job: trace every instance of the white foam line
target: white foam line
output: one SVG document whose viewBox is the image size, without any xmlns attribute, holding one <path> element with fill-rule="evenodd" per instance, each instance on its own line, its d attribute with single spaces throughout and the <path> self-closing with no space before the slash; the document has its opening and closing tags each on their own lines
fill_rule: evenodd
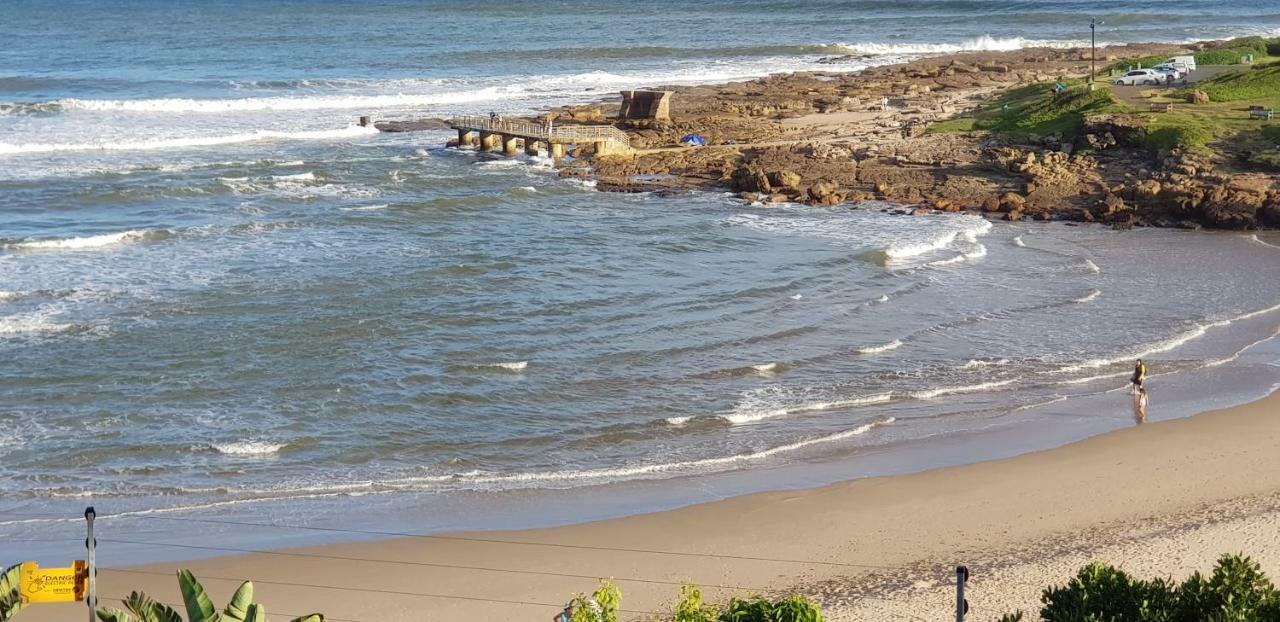
<svg viewBox="0 0 1280 622">
<path fill-rule="evenodd" d="M 344 129 L 294 132 L 263 131 L 217 136 L 165 139 L 146 141 L 130 141 L 91 143 L 17 144 L 0 143 L 0 155 L 57 152 L 128 151 L 143 151 L 195 147 L 216 146 L 270 140 L 318 140 L 348 138 L 376 134 L 378 130 L 372 127 L 351 126 Z"/>
<path fill-rule="evenodd" d="M 255 455 L 269 455 L 274 454 L 287 445 L 287 443 L 275 443 L 264 441 L 237 441 L 239 442 L 210 443 L 206 446 L 224 455 L 246 456 Z"/>
<path fill-rule="evenodd" d="M 1026 247 L 1026 246 L 1021 236 L 1015 236 L 1012 241 L 1015 246 L 1020 247 Z"/>
<path fill-rule="evenodd" d="M 1074 300 L 1074 303 L 1082 304 L 1090 302 L 1096 299 L 1101 295 L 1101 291 L 1097 289 L 1093 289 L 1088 295 Z"/>
<path fill-rule="evenodd" d="M 1259 238 L 1257 234 L 1253 234 L 1249 237 L 1252 241 L 1264 246 L 1277 249 L 1280 249 L 1280 245 L 1272 244 L 1268 242 L 1264 241 Z"/>
<path fill-rule="evenodd" d="M 1018 412 L 1052 404 L 1064 401 L 1068 399 L 1068 397 L 1059 395 L 1045 401 L 1026 405 L 1015 408 L 1011 412 Z"/>
<path fill-rule="evenodd" d="M 338 208 L 342 211 L 373 211 L 382 210 L 388 208 L 390 204 L 377 204 L 375 205 L 356 207 L 350 207 Z"/>
<path fill-rule="evenodd" d="M 995 366 L 1003 366 L 1009 364 L 1011 360 L 1005 358 L 994 360 L 985 360 L 971 359 L 960 368 L 965 369 L 981 368 Z"/>
<path fill-rule="evenodd" d="M 1063 48 L 1078 47 L 1088 45 L 1088 41 L 1033 40 L 1020 37 L 1002 38 L 995 38 L 988 35 L 983 35 L 978 37 L 967 39 L 957 43 L 841 43 L 835 44 L 852 54 L 885 55 L 926 55 L 962 52 L 995 51 L 1012 51 L 1032 47 L 1048 47 Z"/>
<path fill-rule="evenodd" d="M 717 415 L 722 419 L 733 424 L 741 424 L 752 423 L 768 419 L 807 412 L 811 412 L 888 402 L 894 397 L 891 393 L 886 393 L 847 399 L 808 403 L 799 405 L 766 410 L 754 410 L 736 413 Z"/>
<path fill-rule="evenodd" d="M 752 365 L 751 368 L 755 371 L 761 373 L 770 373 L 775 372 L 780 368 L 780 363 L 773 362 L 771 363 Z"/>
<path fill-rule="evenodd" d="M 91 236 L 60 239 L 26 241 L 7 244 L 7 248 L 18 250 L 80 250 L 107 247 L 146 239 L 152 232 L 148 230 L 132 230 L 128 231 Z"/>
<path fill-rule="evenodd" d="M 885 344 L 873 346 L 868 346 L 857 349 L 857 352 L 861 354 L 872 354 L 895 350 L 904 344 L 901 340 L 895 340 Z"/>
<path fill-rule="evenodd" d="M 895 422 L 893 416 L 885 419 L 869 423 L 841 432 L 782 445 L 756 452 L 704 459 L 616 468 L 522 473 L 501 475 L 472 472 L 455 476 L 420 478 L 414 479 L 427 482 L 457 480 L 473 483 L 542 482 L 593 480 L 631 477 L 635 476 L 687 471 L 710 467 L 756 461 L 820 444 L 832 443 L 861 435 L 881 426 L 889 425 Z"/>
<path fill-rule="evenodd" d="M 1090 259 L 1085 259 L 1083 263 L 1083 267 L 1092 273 L 1097 274 L 1101 272 L 1101 269 Z"/>
<path fill-rule="evenodd" d="M 954 387 L 948 387 L 912 392 L 908 394 L 911 398 L 922 400 L 927 400 L 946 395 L 959 394 L 977 392 L 998 388 L 1010 385 L 1020 380 L 1015 378 L 1006 380 Z"/>
<path fill-rule="evenodd" d="M 480 365 L 480 367 L 487 368 L 496 368 L 511 371 L 523 371 L 528 367 L 529 363 L 528 361 L 516 361 L 514 362 L 500 362 Z"/>
</svg>

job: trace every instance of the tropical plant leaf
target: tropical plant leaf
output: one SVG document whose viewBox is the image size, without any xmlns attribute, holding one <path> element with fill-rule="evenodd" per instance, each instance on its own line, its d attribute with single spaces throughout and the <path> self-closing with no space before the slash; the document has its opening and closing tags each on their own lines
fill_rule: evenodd
<svg viewBox="0 0 1280 622">
<path fill-rule="evenodd" d="M 257 603 L 250 602 L 245 613 L 244 622 L 266 622 L 266 618 L 265 607 Z"/>
<path fill-rule="evenodd" d="M 252 619 L 248 617 L 249 609 L 253 604 L 253 586 L 251 581 L 244 581 L 232 596 L 222 615 L 229 620 L 236 622 L 245 622 Z"/>
<path fill-rule="evenodd" d="M 318 613 L 314 613 L 309 615 L 301 617 L 295 618 L 289 622 L 324 622 L 325 619 L 323 615 Z"/>
<path fill-rule="evenodd" d="M 135 618 L 128 612 L 113 608 L 109 609 L 98 608 L 95 613 L 98 619 L 102 622 L 137 622 Z"/>
<path fill-rule="evenodd" d="M 15 565 L 6 569 L 0 576 L 0 622 L 8 621 L 15 617 L 24 607 L 19 594 L 20 572 L 20 565 Z"/>
<path fill-rule="evenodd" d="M 122 601 L 126 608 L 130 612 L 141 622 L 183 622 L 180 614 L 168 606 L 153 600 L 144 593 L 134 591 Z"/>
<path fill-rule="evenodd" d="M 180 588 L 186 608 L 189 622 L 216 622 L 219 618 L 211 601 L 205 592 L 203 587 L 189 570 L 183 569 L 178 571 L 178 578 Z"/>
</svg>

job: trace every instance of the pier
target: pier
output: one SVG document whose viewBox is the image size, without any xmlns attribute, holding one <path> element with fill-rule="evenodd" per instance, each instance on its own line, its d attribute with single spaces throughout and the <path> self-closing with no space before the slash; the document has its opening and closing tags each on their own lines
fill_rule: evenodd
<svg viewBox="0 0 1280 622">
<path fill-rule="evenodd" d="M 630 140 L 626 133 L 612 126 L 569 125 L 557 127 L 553 125 L 486 117 L 460 117 L 448 120 L 449 126 L 458 132 L 458 146 L 472 146 L 483 151 L 499 150 L 507 156 L 517 156 L 522 148 L 526 154 L 537 155 L 540 148 L 545 147 L 551 157 L 558 161 L 565 156 L 567 148 L 590 145 L 596 156 L 631 154 Z"/>
</svg>

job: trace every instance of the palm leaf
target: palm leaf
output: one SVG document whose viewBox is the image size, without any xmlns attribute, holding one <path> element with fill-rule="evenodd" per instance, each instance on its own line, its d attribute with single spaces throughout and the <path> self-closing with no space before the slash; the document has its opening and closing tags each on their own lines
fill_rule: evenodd
<svg viewBox="0 0 1280 622">
<path fill-rule="evenodd" d="M 202 586 L 189 570 L 183 569 L 178 571 L 179 584 L 187 612 L 189 622 L 215 622 L 218 617 L 213 605 Z"/>
<path fill-rule="evenodd" d="M 128 612 L 113 608 L 109 609 L 98 608 L 96 611 L 97 618 L 102 622 L 137 622 L 135 618 Z"/>
<path fill-rule="evenodd" d="M 227 619 L 236 622 L 248 622 L 252 620 L 248 615 L 250 607 L 253 605 L 253 586 L 251 581 L 244 581 L 232 596 L 222 615 Z"/>
<path fill-rule="evenodd" d="M 250 603 L 246 611 L 244 622 L 266 622 L 266 616 L 265 607 L 257 603 Z"/>
<path fill-rule="evenodd" d="M 20 575 L 20 565 L 13 565 L 0 574 L 0 622 L 13 619 L 24 607 L 19 593 Z"/>
<path fill-rule="evenodd" d="M 180 614 L 168 606 L 154 600 L 142 593 L 134 591 L 122 601 L 127 609 L 142 622 L 183 622 Z"/>
<path fill-rule="evenodd" d="M 295 618 L 289 622 L 324 622 L 325 619 L 323 615 L 318 613 L 314 613 L 309 615 L 301 617 Z"/>
</svg>

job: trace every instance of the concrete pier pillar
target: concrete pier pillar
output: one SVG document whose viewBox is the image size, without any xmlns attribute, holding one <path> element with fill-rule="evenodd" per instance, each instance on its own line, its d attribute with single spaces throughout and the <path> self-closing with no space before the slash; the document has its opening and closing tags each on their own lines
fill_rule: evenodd
<svg viewBox="0 0 1280 622">
<path fill-rule="evenodd" d="M 476 143 L 476 137 L 474 132 L 464 129 L 458 129 L 458 142 L 459 146 L 474 146 Z"/>
<path fill-rule="evenodd" d="M 481 130 L 479 133 L 479 143 L 478 150 L 487 151 L 495 149 L 497 145 L 499 137 L 497 134 Z"/>
<path fill-rule="evenodd" d="M 513 157 L 517 155 L 518 153 L 516 141 L 517 141 L 517 137 L 512 135 L 504 135 L 501 136 L 502 150 L 505 156 Z"/>
<path fill-rule="evenodd" d="M 565 156 L 565 144 L 557 142 L 549 145 L 550 156 L 555 160 L 558 161 Z"/>
<path fill-rule="evenodd" d="M 525 152 L 527 156 L 535 157 L 540 153 L 538 148 L 539 142 L 535 140 L 529 139 L 525 139 Z"/>
</svg>

